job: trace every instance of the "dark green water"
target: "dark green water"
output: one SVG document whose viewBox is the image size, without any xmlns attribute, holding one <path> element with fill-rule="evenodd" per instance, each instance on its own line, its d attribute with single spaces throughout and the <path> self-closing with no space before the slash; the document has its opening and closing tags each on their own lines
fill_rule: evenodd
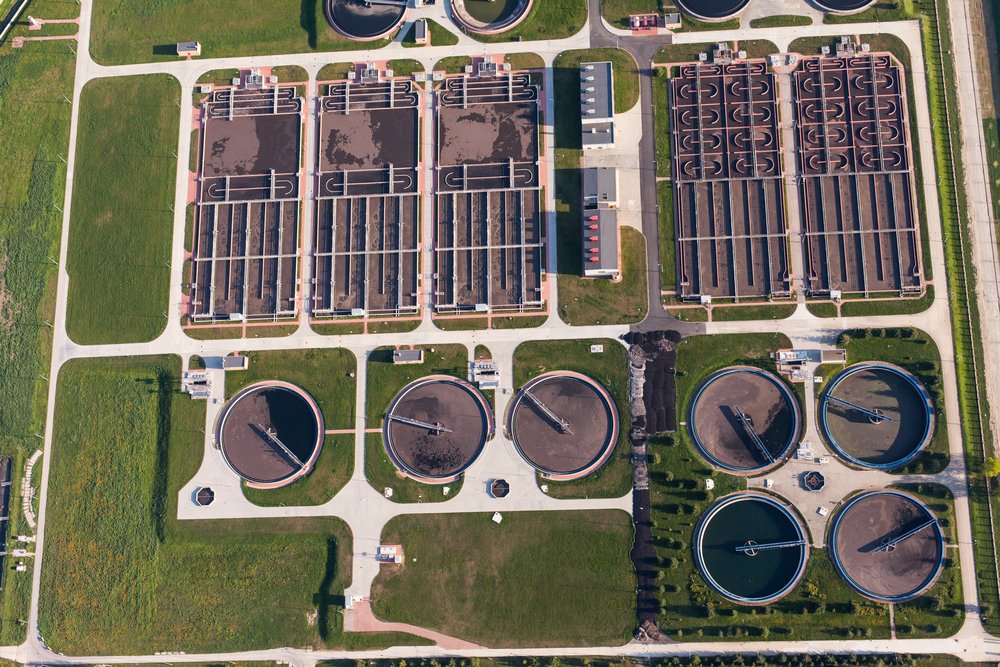
<svg viewBox="0 0 1000 667">
<path fill-rule="evenodd" d="M 486 23 L 491 23 L 505 20 L 511 16 L 518 5 L 519 0 L 496 0 L 492 2 L 485 0 L 465 0 L 464 5 L 465 9 L 473 18 Z"/>
<path fill-rule="evenodd" d="M 705 568 L 718 585 L 735 596 L 753 599 L 766 598 L 779 592 L 794 579 L 798 570 L 802 547 L 793 547 L 763 551 L 752 557 L 734 550 L 751 539 L 759 544 L 799 540 L 799 536 L 793 521 L 780 509 L 763 500 L 749 499 L 731 503 L 718 511 L 704 528 L 702 543 L 702 557 Z"/>
</svg>

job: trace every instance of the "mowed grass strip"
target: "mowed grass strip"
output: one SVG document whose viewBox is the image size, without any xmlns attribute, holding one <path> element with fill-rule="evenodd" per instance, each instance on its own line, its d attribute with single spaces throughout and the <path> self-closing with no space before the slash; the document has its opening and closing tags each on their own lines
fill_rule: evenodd
<svg viewBox="0 0 1000 667">
<path fill-rule="evenodd" d="M 316 400 L 322 412 L 326 430 L 348 429 L 355 427 L 356 378 L 350 375 L 358 370 L 354 353 L 344 349 L 336 348 L 317 350 L 289 350 L 252 352 L 248 354 L 248 370 L 226 373 L 226 398 L 230 398 L 243 388 L 261 381 L 274 380 L 289 382 L 302 388 Z"/>
<path fill-rule="evenodd" d="M 170 208 L 175 193 L 177 160 L 172 153 L 178 146 L 180 85 L 168 74 L 93 80 L 82 91 L 69 237 L 67 269 L 69 276 L 66 329 L 71 339 L 80 344 L 149 342 L 165 329 L 170 275 L 169 265 L 174 215 Z"/>
<path fill-rule="evenodd" d="M 506 512 L 500 525 L 490 520 L 490 513 L 397 516 L 383 530 L 383 543 L 403 545 L 405 565 L 383 567 L 372 587 L 373 612 L 383 620 L 409 623 L 490 647 L 610 646 L 630 641 L 635 624 L 635 577 L 629 557 L 633 534 L 631 516 L 621 511 Z"/>
<path fill-rule="evenodd" d="M 355 434 L 331 434 L 325 436 L 323 447 L 311 473 L 287 486 L 276 489 L 258 489 L 249 487 L 243 482 L 243 495 L 251 502 L 259 506 L 269 507 L 284 506 L 310 506 L 321 505 L 332 499 L 347 483 L 353 475 Z"/>
<path fill-rule="evenodd" d="M 532 341 L 520 344 L 514 352 L 514 389 L 519 389 L 529 380 L 541 374 L 560 370 L 573 371 L 589 376 L 601 384 L 614 399 L 620 422 L 620 431 L 614 450 L 606 463 L 597 471 L 579 480 L 564 482 L 538 479 L 539 483 L 548 485 L 548 495 L 558 498 L 577 498 L 622 497 L 632 488 L 632 449 L 627 437 L 631 427 L 631 417 L 627 353 L 624 346 L 611 339 L 588 339 L 560 341 Z M 592 344 L 604 345 L 604 352 L 590 353 Z"/>
<path fill-rule="evenodd" d="M 78 654 L 143 654 L 163 650 L 214 652 L 271 648 L 275 646 L 370 647 L 427 642 L 398 634 L 344 635 L 339 607 L 343 589 L 351 580 L 352 540 L 348 527 L 337 519 L 177 521 L 178 491 L 200 467 L 204 450 L 205 404 L 179 393 L 180 359 L 172 356 L 69 361 L 60 371 L 49 489 L 48 529 L 40 602 L 40 632 L 55 650 Z"/>
</svg>

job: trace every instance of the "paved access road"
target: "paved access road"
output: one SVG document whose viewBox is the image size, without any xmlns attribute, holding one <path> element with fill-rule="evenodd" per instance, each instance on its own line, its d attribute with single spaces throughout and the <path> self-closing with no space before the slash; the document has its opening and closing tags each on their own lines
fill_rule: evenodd
<svg viewBox="0 0 1000 667">
<path fill-rule="evenodd" d="M 344 347 L 356 353 L 359 365 L 356 466 L 352 481 L 332 502 L 320 508 L 249 508 L 238 503 L 218 507 L 235 515 L 316 512 L 345 517 L 364 542 L 376 539 L 387 518 L 402 512 L 481 510 L 482 499 L 469 487 L 453 501 L 433 506 L 395 506 L 368 486 L 363 474 L 365 361 L 369 352 L 380 345 L 463 343 L 471 348 L 480 343 L 490 346 L 501 365 L 506 389 L 510 387 L 513 350 L 523 340 L 619 337 L 628 327 L 568 327 L 554 315 L 540 329 L 441 332 L 431 323 L 428 311 L 416 333 L 357 336 L 319 336 L 306 323 L 292 337 L 230 341 L 198 341 L 188 338 L 180 328 L 180 311 L 191 106 L 181 104 L 170 309 L 165 333 L 149 344 L 79 346 L 68 339 L 65 328 L 67 286 L 66 262 L 80 95 L 83 86 L 93 78 L 167 72 L 180 80 L 183 100 L 189 100 L 197 77 L 206 70 L 230 67 L 298 65 L 306 69 L 313 84 L 319 69 L 330 61 L 417 58 L 429 69 L 437 59 L 461 51 L 469 54 L 535 52 L 545 60 L 547 102 L 552 105 L 552 60 L 563 50 L 618 45 L 631 51 L 640 65 L 642 136 L 640 143 L 642 227 L 647 239 L 651 314 L 638 329 L 675 328 L 686 334 L 740 333 L 773 330 L 788 334 L 797 348 L 813 349 L 832 345 L 841 329 L 859 326 L 918 326 L 932 335 L 943 355 L 943 380 L 952 463 L 936 480 L 946 484 L 955 492 L 965 599 L 969 602 L 967 622 L 958 636 L 946 639 L 815 642 L 717 643 L 626 647 L 451 651 L 430 647 L 404 647 L 372 652 L 313 652 L 284 648 L 254 652 L 199 655 L 106 656 L 65 658 L 47 650 L 38 637 L 38 604 L 51 453 L 56 381 L 50 383 L 42 480 L 28 641 L 19 647 L 0 647 L 0 657 L 31 663 L 135 663 L 273 660 L 305 666 L 322 659 L 444 655 L 660 655 L 749 651 L 951 653 L 968 660 L 996 660 L 996 641 L 984 633 L 978 619 L 969 521 L 948 308 L 944 289 L 929 311 L 916 316 L 816 319 L 801 305 L 791 318 L 775 322 L 680 324 L 668 317 L 660 306 L 650 60 L 664 39 L 614 35 L 599 16 L 599 0 L 590 0 L 590 20 L 580 33 L 563 40 L 482 45 L 461 34 L 458 47 L 428 47 L 403 50 L 398 42 L 382 50 L 217 59 L 106 67 L 94 63 L 89 56 L 92 3 L 83 1 L 72 116 L 52 360 L 54 381 L 63 363 L 74 358 L 158 354 L 198 355 L 207 358 L 224 356 L 236 346 L 245 351 Z M 525 485 L 506 510 L 631 506 L 629 497 L 604 501 L 556 501 Z M 945 276 L 936 192 L 931 175 L 926 187 L 933 266 L 937 276 Z M 843 27 L 818 25 L 769 30 L 766 36 L 783 49 L 796 37 L 811 35 L 840 35 Z M 912 45 L 921 43 L 916 22 L 851 26 L 851 33 L 890 32 Z M 482 475 L 498 470 L 518 474 L 507 447 L 494 445 L 481 463 Z M 744 30 L 678 34 L 674 42 L 715 41 L 759 37 L 759 32 Z M 918 139 L 929 147 L 931 126 L 924 87 L 917 86 Z M 559 312 L 554 241 L 550 245 L 550 312 Z M 449 25 L 447 2 L 415 12 Z M 364 594 L 373 574 L 360 564 L 351 591 Z M 548 156 L 553 154 L 552 118 L 542 130 Z M 925 174 L 934 174 L 931 149 L 922 150 Z M 311 238 L 311 207 L 305 207 L 304 235 Z M 307 142 L 307 165 L 313 170 L 315 142 Z M 211 475 L 218 462 L 207 455 L 202 470 Z M 549 240 L 555 239 L 555 213 L 548 213 Z M 501 414 L 510 394 L 498 394 L 497 414 Z M 554 211 L 554 191 L 547 189 L 547 211 Z M 311 276 L 311 260 L 306 253 L 302 275 Z M 922 71 L 923 59 L 914 53 L 914 70 Z M 307 115 L 314 120 L 315 101 L 310 99 Z M 310 177 L 303 196 L 312 197 Z M 549 161 L 549 182 L 553 182 L 553 163 Z M 365 522 L 373 528 L 361 533 Z"/>
</svg>

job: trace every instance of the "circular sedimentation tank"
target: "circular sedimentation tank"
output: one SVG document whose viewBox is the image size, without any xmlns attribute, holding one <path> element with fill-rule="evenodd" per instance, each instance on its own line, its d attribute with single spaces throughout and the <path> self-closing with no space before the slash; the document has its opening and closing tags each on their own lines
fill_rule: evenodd
<svg viewBox="0 0 1000 667">
<path fill-rule="evenodd" d="M 736 17 L 750 4 L 750 0 L 678 0 L 677 5 L 683 12 L 700 21 L 713 22 L 721 22 Z"/>
<path fill-rule="evenodd" d="M 566 371 L 559 371 L 535 377 L 521 389 L 508 408 L 507 431 L 519 452 L 526 462 L 547 477 L 556 480 L 578 479 L 594 472 L 607 461 L 616 444 L 620 428 L 618 413 L 614 401 L 602 385 L 588 376 Z"/>
<path fill-rule="evenodd" d="M 738 474 L 755 474 L 778 466 L 791 451 L 798 437 L 801 420 L 798 403 L 791 391 L 779 378 L 758 368 L 738 366 L 725 369 L 709 376 L 696 390 L 689 407 L 689 431 L 696 448 L 709 463 L 719 469 Z"/>
<path fill-rule="evenodd" d="M 366 41 L 379 39 L 387 36 L 395 30 L 406 20 L 406 3 L 398 0 L 380 0 L 376 3 L 365 0 L 324 0 L 324 10 L 328 23 L 340 33 L 352 39 Z"/>
<path fill-rule="evenodd" d="M 846 15 L 860 12 L 870 7 L 875 4 L 876 0 L 814 0 L 820 9 L 827 12 Z"/>
<path fill-rule="evenodd" d="M 449 376 L 428 376 L 405 386 L 392 401 L 383 424 L 383 436 L 386 449 L 392 461 L 402 473 L 425 483 L 446 483 L 456 480 L 479 456 L 493 430 L 492 412 L 486 399 L 474 386 L 463 380 Z"/>
<path fill-rule="evenodd" d="M 847 583 L 863 595 L 879 602 L 899 602 L 918 596 L 933 585 L 942 570 L 945 546 L 943 534 L 931 510 L 913 496 L 894 490 L 884 490 L 862 494 L 852 499 L 838 512 L 830 529 L 831 556 L 838 571 Z"/>
<path fill-rule="evenodd" d="M 701 518 L 695 532 L 694 547 L 697 565 L 705 581 L 723 597 L 736 603 L 749 605 L 768 604 L 788 594 L 803 576 L 808 558 L 807 534 L 797 515 L 779 500 L 767 495 L 751 492 L 742 492 L 722 498 L 710 507 Z"/>
<path fill-rule="evenodd" d="M 451 0 L 452 12 L 452 18 L 461 26 L 471 32 L 479 34 L 495 34 L 509 30 L 521 23 L 527 16 L 533 5 L 534 0 Z"/>
<path fill-rule="evenodd" d="M 286 485 L 306 475 L 311 471 L 322 448 L 324 429 L 322 415 L 314 399 L 301 388 L 284 382 L 268 381 L 249 386 L 237 393 L 224 407 L 216 423 L 216 440 L 228 465 L 251 486 L 258 488 L 275 488 Z"/>
<path fill-rule="evenodd" d="M 856 465 L 880 469 L 889 469 L 903 466 L 915 458 L 931 439 L 934 429 L 934 406 L 927 391 L 915 376 L 899 367 L 881 362 L 866 362 L 849 367 L 833 378 L 821 395 L 818 416 L 820 431 L 824 439 L 839 456 Z"/>
</svg>

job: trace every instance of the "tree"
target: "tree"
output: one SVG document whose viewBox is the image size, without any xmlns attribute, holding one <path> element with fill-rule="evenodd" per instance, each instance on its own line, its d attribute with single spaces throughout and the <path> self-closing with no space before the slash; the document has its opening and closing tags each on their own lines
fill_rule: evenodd
<svg viewBox="0 0 1000 667">
<path fill-rule="evenodd" d="M 994 457 L 988 457 L 985 461 L 983 469 L 984 474 L 988 477 L 996 477 L 1000 472 L 1000 460 Z"/>
</svg>

